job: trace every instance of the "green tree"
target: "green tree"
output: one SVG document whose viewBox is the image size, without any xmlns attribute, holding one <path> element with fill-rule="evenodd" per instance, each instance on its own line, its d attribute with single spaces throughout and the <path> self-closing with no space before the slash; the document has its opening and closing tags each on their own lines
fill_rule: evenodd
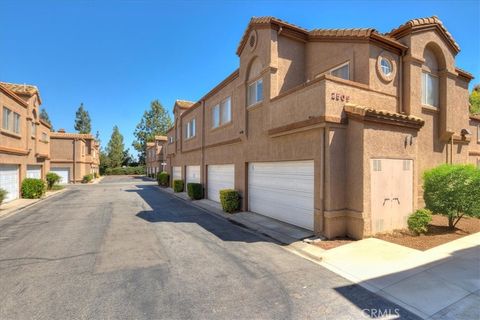
<svg viewBox="0 0 480 320">
<path fill-rule="evenodd" d="M 54 131 L 53 126 L 50 119 L 49 120 L 49 116 L 45 108 L 42 107 L 40 113 L 39 117 L 44 121 L 49 124 L 51 128 L 49 129 L 52 131 Z"/>
<path fill-rule="evenodd" d="M 99 165 L 99 170 L 101 175 L 104 175 L 106 171 L 106 169 L 110 167 L 110 162 L 106 150 L 102 149 L 101 148 L 99 155 L 100 164 Z"/>
<path fill-rule="evenodd" d="M 472 114 L 476 114 L 480 113 L 480 84 L 478 85 L 476 85 L 472 91 L 469 97 L 470 107 L 470 111 Z"/>
<path fill-rule="evenodd" d="M 448 217 L 449 228 L 454 229 L 459 220 L 464 216 L 476 217 L 480 217 L 480 170 L 471 165 L 455 165 L 445 164 L 425 172 L 424 175 L 424 197 L 426 208 L 436 214 L 440 214 Z"/>
<path fill-rule="evenodd" d="M 117 126 L 115 125 L 109 142 L 107 148 L 107 155 L 110 168 L 111 167 L 118 167 L 122 165 L 124 158 L 124 146 L 123 137 L 120 132 Z"/>
<path fill-rule="evenodd" d="M 146 143 L 154 140 L 155 135 L 165 135 L 167 131 L 172 125 L 172 121 L 167 111 L 158 100 L 151 101 L 150 109 L 144 112 L 141 121 L 137 125 L 134 133 L 136 140 L 132 144 L 135 149 L 138 153 L 138 160 L 140 164 L 144 164 L 145 162 Z"/>
<path fill-rule="evenodd" d="M 88 111 L 86 111 L 83 105 L 83 103 L 81 103 L 81 104 L 76 112 L 75 121 L 75 125 L 74 127 L 79 133 L 84 134 L 89 134 L 91 131 L 91 120 Z"/>
<path fill-rule="evenodd" d="M 124 154 L 122 166 L 130 166 L 134 163 L 134 159 L 129 150 L 129 148 L 128 147 L 125 151 L 124 149 Z"/>
</svg>

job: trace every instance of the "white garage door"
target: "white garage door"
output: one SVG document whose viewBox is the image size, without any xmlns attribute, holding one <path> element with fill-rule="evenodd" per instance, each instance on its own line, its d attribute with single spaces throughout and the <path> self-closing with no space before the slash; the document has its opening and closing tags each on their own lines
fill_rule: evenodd
<svg viewBox="0 0 480 320">
<path fill-rule="evenodd" d="M 186 183 L 200 183 L 200 166 L 187 166 L 186 169 Z"/>
<path fill-rule="evenodd" d="M 210 165 L 207 167 L 208 173 L 208 199 L 218 202 L 220 202 L 220 198 L 219 191 L 223 189 L 234 189 L 234 164 L 229 164 L 227 165 Z"/>
<path fill-rule="evenodd" d="M 248 188 L 248 204 L 249 210 L 270 217 L 311 230 L 313 230 L 314 220 L 313 216 L 314 210 L 314 165 L 313 161 L 287 161 L 283 162 L 275 162 L 249 163 Z"/>
<path fill-rule="evenodd" d="M 371 159 L 371 209 L 372 233 L 385 232 L 406 228 L 408 216 L 413 212 L 413 160 L 404 159 Z"/>
<path fill-rule="evenodd" d="M 60 184 L 68 184 L 70 180 L 69 177 L 69 168 L 51 168 L 50 172 L 53 172 L 57 174 L 61 177 Z"/>
<path fill-rule="evenodd" d="M 172 171 L 173 176 L 173 180 L 182 180 L 182 168 L 179 166 L 174 166 L 173 169 L 173 173 Z"/>
<path fill-rule="evenodd" d="M 0 165 L 0 187 L 8 192 L 3 202 L 7 202 L 19 198 L 19 169 L 18 165 Z"/>
<path fill-rule="evenodd" d="M 30 178 L 41 179 L 41 168 L 43 168 L 39 165 L 28 165 L 27 168 L 27 178 Z"/>
</svg>

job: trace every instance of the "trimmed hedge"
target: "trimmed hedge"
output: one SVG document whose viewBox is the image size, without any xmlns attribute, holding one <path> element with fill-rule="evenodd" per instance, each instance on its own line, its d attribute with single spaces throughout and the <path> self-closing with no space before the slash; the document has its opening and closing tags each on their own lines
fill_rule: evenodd
<svg viewBox="0 0 480 320">
<path fill-rule="evenodd" d="M 51 190 L 56 183 L 60 182 L 61 178 L 59 175 L 53 172 L 48 172 L 46 175 L 47 186 L 48 190 Z"/>
<path fill-rule="evenodd" d="M 173 188 L 174 192 L 183 192 L 184 190 L 184 184 L 183 180 L 174 180 L 173 183 Z"/>
<path fill-rule="evenodd" d="M 407 222 L 409 230 L 418 235 L 421 234 L 426 233 L 428 230 L 428 225 L 432 220 L 432 214 L 430 210 L 426 209 L 419 209 L 409 216 Z"/>
<path fill-rule="evenodd" d="M 157 181 L 159 186 L 168 187 L 169 185 L 169 181 L 170 177 L 168 173 L 166 172 L 161 172 L 157 174 Z"/>
<path fill-rule="evenodd" d="M 82 183 L 88 183 L 92 181 L 93 179 L 93 174 L 88 174 L 84 176 L 82 180 Z"/>
<path fill-rule="evenodd" d="M 6 197 L 6 196 L 8 193 L 7 191 L 1 188 L 0 189 L 0 205 L 1 205 L 3 201 Z"/>
<path fill-rule="evenodd" d="M 220 200 L 222 207 L 223 211 L 228 213 L 232 213 L 240 209 L 240 196 L 238 191 L 231 189 L 222 189 L 224 190 L 220 190 Z"/>
<path fill-rule="evenodd" d="M 194 200 L 198 200 L 203 198 L 203 188 L 202 184 L 198 183 L 188 183 L 187 186 L 187 193 L 190 198 Z"/>
<path fill-rule="evenodd" d="M 46 190 L 46 184 L 43 180 L 39 179 L 29 178 L 27 178 L 23 180 L 21 188 L 22 196 L 23 198 L 32 199 L 36 199 L 40 198 L 45 194 Z"/>
<path fill-rule="evenodd" d="M 123 167 L 107 168 L 105 171 L 105 175 L 144 175 L 145 173 L 145 167 L 141 166 L 136 166 L 138 167 Z"/>
</svg>

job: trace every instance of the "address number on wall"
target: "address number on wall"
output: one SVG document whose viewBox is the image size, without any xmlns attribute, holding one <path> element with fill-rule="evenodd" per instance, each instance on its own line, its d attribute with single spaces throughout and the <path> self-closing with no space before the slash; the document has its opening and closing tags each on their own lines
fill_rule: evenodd
<svg viewBox="0 0 480 320">
<path fill-rule="evenodd" d="M 338 93 L 333 92 L 332 94 L 331 92 L 331 100 L 337 101 L 348 102 L 349 102 L 350 98 L 349 96 L 344 94 Z"/>
</svg>

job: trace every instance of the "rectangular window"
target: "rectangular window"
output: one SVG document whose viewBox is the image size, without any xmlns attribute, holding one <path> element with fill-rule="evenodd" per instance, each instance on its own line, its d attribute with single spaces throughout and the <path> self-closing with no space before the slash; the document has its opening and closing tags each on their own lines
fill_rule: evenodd
<svg viewBox="0 0 480 320">
<path fill-rule="evenodd" d="M 231 120 L 231 97 L 228 97 L 219 104 L 214 106 L 212 109 L 212 127 L 215 128 L 230 122 Z"/>
<path fill-rule="evenodd" d="M 220 124 L 220 105 L 215 105 L 212 110 L 212 120 L 213 128 L 215 128 L 219 126 Z"/>
<path fill-rule="evenodd" d="M 42 141 L 44 142 L 48 142 L 48 137 L 47 133 L 43 132 L 42 135 Z"/>
<path fill-rule="evenodd" d="M 347 80 L 349 80 L 350 79 L 349 74 L 349 63 L 347 62 L 346 64 L 342 65 L 331 70 L 329 73 L 334 76 L 340 78 Z"/>
<path fill-rule="evenodd" d="M 194 137 L 196 132 L 195 123 L 195 118 L 191 120 L 187 123 L 186 130 L 186 138 L 188 139 Z"/>
<path fill-rule="evenodd" d="M 31 136 L 35 137 L 36 135 L 36 125 L 33 121 L 31 124 Z"/>
<path fill-rule="evenodd" d="M 262 101 L 263 99 L 263 80 L 259 79 L 248 86 L 247 94 L 248 98 L 248 106 L 255 104 Z"/>
<path fill-rule="evenodd" d="M 169 142 L 171 145 L 174 141 L 174 138 L 175 137 L 171 136 L 169 138 Z"/>
<path fill-rule="evenodd" d="M 20 133 L 20 115 L 18 113 L 14 113 L 13 116 L 13 131 L 18 134 Z"/>
<path fill-rule="evenodd" d="M 439 101 L 438 97 L 439 95 L 439 84 L 438 77 L 432 74 L 423 71 L 422 76 L 422 104 L 427 105 L 438 107 Z"/>
<path fill-rule="evenodd" d="M 5 107 L 3 107 L 2 124 L 2 128 L 6 130 L 11 130 L 11 117 L 12 111 L 9 109 Z"/>
</svg>

